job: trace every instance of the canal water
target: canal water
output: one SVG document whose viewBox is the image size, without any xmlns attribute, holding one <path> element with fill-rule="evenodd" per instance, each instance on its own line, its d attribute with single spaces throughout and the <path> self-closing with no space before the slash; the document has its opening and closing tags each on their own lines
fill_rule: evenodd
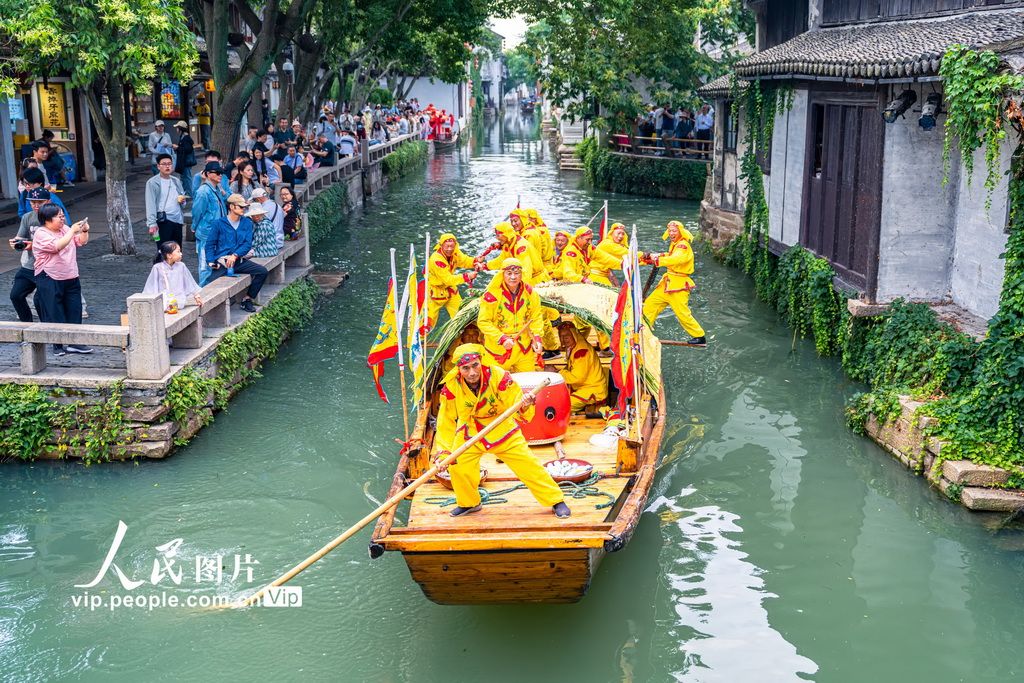
<svg viewBox="0 0 1024 683">
<path fill-rule="evenodd" d="M 669 426 L 650 506 L 628 548 L 605 559 L 585 600 L 571 606 L 445 607 L 425 600 L 396 553 L 371 562 L 366 553 L 368 530 L 298 578 L 304 601 L 302 608 L 203 611 L 181 607 L 109 607 L 113 598 L 236 595 L 281 573 L 368 512 L 389 488 L 402 426 L 393 367 L 384 381 L 396 402 L 388 407 L 376 398 L 364 360 L 382 307 L 389 248 L 421 243 L 424 231 L 454 230 L 472 253 L 488 241 L 489 228 L 521 199 L 557 227 L 577 226 L 609 199 L 613 219 L 637 224 L 647 248 L 656 248 L 666 220 L 697 221 L 696 204 L 597 193 L 558 171 L 533 122 L 511 118 L 489 127 L 459 151 L 437 156 L 337 228 L 316 256 L 320 266 L 353 273 L 345 287 L 324 303 L 317 316 L 203 434 L 167 461 L 90 467 L 66 463 L 0 467 L 0 680 L 190 680 L 475 681 L 1020 681 L 1023 593 L 1021 539 L 942 499 L 870 442 L 845 429 L 841 407 L 854 390 L 833 360 L 818 359 L 810 342 L 791 347 L 791 333 L 753 295 L 749 281 L 705 256 L 698 258 L 694 312 L 710 333 L 708 350 L 665 349 Z M 112 561 L 137 588 L 124 589 L 113 570 L 88 589 L 113 542 L 119 520 L 128 527 Z M 673 319 L 662 318 L 658 329 L 666 338 L 682 336 Z M 183 573 L 177 586 L 163 564 L 170 553 Z M 102 603 L 93 610 L 74 601 L 86 596 Z"/>
</svg>

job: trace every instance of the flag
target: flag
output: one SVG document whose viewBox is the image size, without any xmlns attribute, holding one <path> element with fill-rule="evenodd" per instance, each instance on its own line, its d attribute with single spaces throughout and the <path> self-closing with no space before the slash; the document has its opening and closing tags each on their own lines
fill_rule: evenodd
<svg viewBox="0 0 1024 683">
<path fill-rule="evenodd" d="M 427 311 L 422 283 L 417 270 L 415 255 L 411 254 L 410 269 L 406 289 L 406 294 L 411 294 L 408 298 L 407 346 L 409 351 L 409 365 L 413 374 L 413 405 L 418 405 L 421 400 L 423 391 L 422 382 L 425 366 L 425 357 L 423 343 L 423 329 L 426 325 L 425 315 Z"/>
<path fill-rule="evenodd" d="M 394 280 L 389 278 L 388 285 L 387 298 L 376 338 L 369 353 L 367 361 L 372 373 L 377 393 L 382 400 L 389 403 L 389 400 L 381 384 L 381 379 L 384 374 L 384 361 L 397 357 L 399 346 L 395 307 Z"/>
<path fill-rule="evenodd" d="M 604 240 L 606 232 L 608 225 L 608 203 L 606 199 L 603 208 L 603 214 L 599 229 L 599 243 Z"/>
<path fill-rule="evenodd" d="M 624 403 L 634 392 L 632 340 L 634 335 L 634 312 L 632 278 L 630 273 L 624 273 L 624 281 L 621 285 L 614 309 L 611 342 L 611 349 L 613 353 L 611 364 L 611 376 L 619 392 L 620 403 Z"/>
</svg>

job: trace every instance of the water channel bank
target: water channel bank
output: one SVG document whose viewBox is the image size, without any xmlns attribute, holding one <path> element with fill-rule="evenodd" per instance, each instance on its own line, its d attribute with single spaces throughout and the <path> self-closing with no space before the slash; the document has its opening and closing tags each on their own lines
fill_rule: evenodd
<svg viewBox="0 0 1024 683">
<path fill-rule="evenodd" d="M 492 225 L 520 195 L 557 226 L 586 221 L 608 198 L 613 215 L 636 220 L 644 249 L 655 249 L 667 219 L 697 223 L 696 203 L 596 193 L 572 177 L 558 175 L 545 144 L 519 119 L 508 119 L 457 152 L 439 155 L 345 218 L 315 255 L 320 268 L 353 273 L 341 295 L 323 301 L 317 315 L 212 424 L 176 457 L 134 468 L 130 463 L 84 469 L 69 462 L 42 462 L 4 470 L 0 491 L 0 679 L 135 681 L 161 671 L 168 677 L 386 681 L 798 681 L 1004 681 L 1018 678 L 1024 536 L 1017 530 L 943 502 L 868 439 L 849 432 L 841 416 L 846 399 L 863 387 L 847 379 L 834 359 L 820 359 L 809 341 L 796 342 L 772 309 L 757 301 L 748 278 L 699 254 L 694 313 L 712 336 L 708 350 L 665 350 L 668 428 L 652 500 L 628 548 L 607 558 L 584 601 L 570 606 L 441 607 L 426 600 L 397 556 L 371 561 L 365 554 L 367 531 L 298 578 L 304 607 L 209 613 L 182 608 L 91 610 L 70 602 L 98 572 L 120 519 L 128 528 L 115 562 L 148 593 L 239 595 L 250 587 L 243 572 L 232 580 L 235 553 L 255 559 L 253 583 L 268 581 L 367 513 L 385 493 L 393 475 L 402 413 L 376 399 L 365 365 L 365 352 L 376 329 L 389 248 L 420 241 L 423 231 L 453 228 L 473 253 L 489 242 Z M 156 546 L 182 537 L 177 561 L 187 567 L 181 584 L 149 585 Z M 226 570 L 220 582 L 195 582 L 194 560 L 222 554 Z M 102 597 L 128 594 L 111 574 L 94 591 Z M 657 323 L 662 336 L 680 334 L 668 316 Z M 385 385 L 393 396 L 398 386 L 390 370 Z"/>
</svg>

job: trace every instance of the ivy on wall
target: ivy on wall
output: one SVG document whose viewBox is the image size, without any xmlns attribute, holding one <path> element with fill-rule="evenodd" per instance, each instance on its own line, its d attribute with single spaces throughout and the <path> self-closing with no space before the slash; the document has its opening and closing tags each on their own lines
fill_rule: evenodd
<svg viewBox="0 0 1024 683">
<path fill-rule="evenodd" d="M 421 140 L 416 140 L 405 143 L 384 157 L 381 163 L 384 174 L 393 180 L 403 176 L 412 169 L 422 164 L 428 156 L 428 142 Z"/>
<path fill-rule="evenodd" d="M 581 160 L 585 177 L 595 188 L 621 193 L 660 197 L 666 196 L 697 201 L 703 197 L 708 170 L 707 164 L 696 161 L 683 161 L 652 157 L 648 158 L 626 157 L 614 154 L 599 145 L 595 137 L 588 137 L 576 146 L 575 153 Z"/>
<path fill-rule="evenodd" d="M 348 202 L 348 183 L 336 183 L 318 193 L 305 209 L 308 216 L 309 233 L 308 237 L 311 245 L 315 245 L 325 238 L 338 224 Z"/>
</svg>

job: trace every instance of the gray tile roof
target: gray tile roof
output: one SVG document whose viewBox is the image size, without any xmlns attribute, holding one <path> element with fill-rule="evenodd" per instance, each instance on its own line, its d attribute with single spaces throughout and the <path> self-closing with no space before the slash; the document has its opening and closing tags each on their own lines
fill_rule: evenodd
<svg viewBox="0 0 1024 683">
<path fill-rule="evenodd" d="M 708 99 L 714 99 L 724 97 L 731 95 L 731 83 L 730 85 L 731 74 L 726 74 L 710 81 L 697 89 L 697 93 L 702 97 Z M 746 87 L 746 82 L 740 81 L 738 85 L 742 89 Z"/>
<path fill-rule="evenodd" d="M 735 67 L 736 73 L 742 77 L 791 74 L 854 78 L 899 78 L 937 75 L 941 57 L 949 46 L 960 42 L 976 49 L 989 49 L 999 52 L 1019 51 L 1024 45 L 1024 9 L 979 11 L 942 18 L 865 24 L 811 31 L 742 60 Z"/>
</svg>

